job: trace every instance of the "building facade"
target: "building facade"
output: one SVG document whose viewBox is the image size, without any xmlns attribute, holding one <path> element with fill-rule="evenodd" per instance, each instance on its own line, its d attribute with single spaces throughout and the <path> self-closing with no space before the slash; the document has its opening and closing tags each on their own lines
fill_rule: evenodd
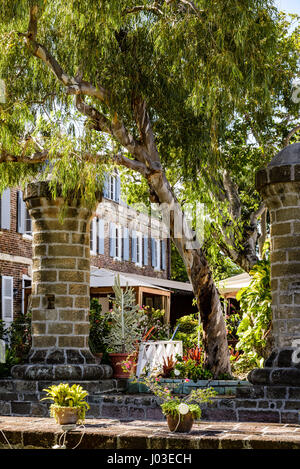
<svg viewBox="0 0 300 469">
<path fill-rule="evenodd" d="M 91 267 L 103 268 L 122 273 L 128 273 L 164 279 L 168 279 L 170 275 L 170 247 L 169 240 L 162 228 L 162 224 L 158 219 L 154 219 L 127 206 L 121 199 L 121 188 L 120 179 L 117 174 L 107 175 L 104 189 L 103 200 L 98 206 L 91 222 L 90 233 Z M 31 221 L 23 199 L 23 194 L 21 189 L 5 189 L 0 198 L 0 304 L 1 318 L 8 326 L 17 314 L 22 313 L 26 310 L 31 283 L 32 255 L 32 234 Z"/>
</svg>

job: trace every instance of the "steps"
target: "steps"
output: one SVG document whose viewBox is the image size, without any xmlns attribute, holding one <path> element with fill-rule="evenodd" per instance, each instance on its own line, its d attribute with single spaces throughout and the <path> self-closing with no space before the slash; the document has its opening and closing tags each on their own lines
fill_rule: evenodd
<svg viewBox="0 0 300 469">
<path fill-rule="evenodd" d="M 236 387 L 234 395 L 217 395 L 213 400 L 212 404 L 201 405 L 202 411 L 201 421 L 207 421 L 256 422 L 292 424 L 300 424 L 300 387 L 274 386 L 254 386 L 250 384 Z M 127 380 L 107 379 L 100 381 L 81 381 L 80 384 L 89 392 L 88 401 L 90 409 L 86 415 L 87 419 L 102 419 L 111 418 L 123 421 L 139 420 L 144 421 L 149 420 L 160 421 L 164 420 L 157 398 L 149 393 L 127 393 Z M 43 389 L 60 382 L 34 381 L 28 381 L 9 379 L 0 379 L 0 416 L 22 416 L 49 417 L 49 411 L 50 401 L 39 401 L 45 395 Z M 69 384 L 78 384 L 78 382 L 70 382 Z"/>
</svg>

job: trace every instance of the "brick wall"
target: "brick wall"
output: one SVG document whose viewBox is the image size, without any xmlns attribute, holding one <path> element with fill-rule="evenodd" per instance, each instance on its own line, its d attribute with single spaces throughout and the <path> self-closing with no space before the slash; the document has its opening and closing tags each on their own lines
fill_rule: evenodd
<svg viewBox="0 0 300 469">
<path fill-rule="evenodd" d="M 166 255 L 166 266 L 165 270 L 155 270 L 151 264 L 151 236 L 163 238 L 160 228 L 158 223 L 154 222 L 151 228 L 150 219 L 146 216 L 138 216 L 134 210 L 123 207 L 122 213 L 118 220 L 121 225 L 139 229 L 144 234 L 148 234 L 148 265 L 138 266 L 131 260 L 125 261 L 114 260 L 109 254 L 109 222 L 115 219 L 119 204 L 109 200 L 104 199 L 103 203 L 99 204 L 95 216 L 102 217 L 105 221 L 105 254 L 91 255 L 91 264 L 96 267 L 101 268 L 105 268 L 122 272 L 134 273 L 147 276 L 162 278 L 169 278 L 170 266 L 170 252 L 168 240 L 165 237 Z M 32 240 L 29 236 L 21 234 L 17 232 L 17 189 L 11 189 L 11 203 L 10 207 L 11 213 L 10 230 L 0 230 L 0 276 L 12 276 L 14 279 L 13 285 L 14 291 L 14 313 L 15 315 L 22 311 L 22 279 L 23 275 L 31 276 Z M 130 236 L 129 249 L 129 259 L 132 259 L 132 245 Z M 1 306 L 1 281 L 0 283 L 0 308 Z"/>
<path fill-rule="evenodd" d="M 19 314 L 22 310 L 22 281 L 23 275 L 30 276 L 31 272 L 30 260 L 32 255 L 32 241 L 30 237 L 21 234 L 17 232 L 17 189 L 11 189 L 10 207 L 11 213 L 10 226 L 9 230 L 0 229 L 0 276 L 8 276 L 13 277 L 14 300 L 14 315 Z M 0 283 L 0 298 L 1 300 L 1 281 Z M 0 300 L 0 312 L 2 304 Z"/>
</svg>

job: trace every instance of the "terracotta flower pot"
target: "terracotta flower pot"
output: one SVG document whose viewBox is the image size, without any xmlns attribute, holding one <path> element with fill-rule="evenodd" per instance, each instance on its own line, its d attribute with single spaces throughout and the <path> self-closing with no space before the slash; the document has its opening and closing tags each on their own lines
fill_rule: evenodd
<svg viewBox="0 0 300 469">
<path fill-rule="evenodd" d="M 194 420 L 193 416 L 191 412 L 186 413 L 188 414 L 183 415 L 179 415 L 175 417 L 171 415 L 167 415 L 167 421 L 169 428 L 171 432 L 188 433 L 190 432 L 194 422 Z M 179 423 L 179 419 L 180 417 L 180 421 Z"/>
<path fill-rule="evenodd" d="M 61 425 L 75 424 L 78 422 L 79 418 L 79 410 L 81 410 L 77 407 L 56 407 L 53 412 L 56 422 Z"/>
<path fill-rule="evenodd" d="M 133 358 L 132 361 L 133 369 L 127 371 L 123 371 L 122 366 L 122 362 L 126 360 L 129 355 L 128 353 L 110 353 L 109 356 L 111 361 L 111 365 L 113 369 L 113 377 L 116 378 L 124 378 L 128 379 L 133 371 L 135 371 L 136 367 L 136 363 Z"/>
</svg>

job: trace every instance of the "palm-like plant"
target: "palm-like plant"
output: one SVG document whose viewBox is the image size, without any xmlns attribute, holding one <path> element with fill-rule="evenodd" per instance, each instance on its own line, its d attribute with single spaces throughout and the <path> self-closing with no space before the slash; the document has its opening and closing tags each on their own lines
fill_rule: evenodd
<svg viewBox="0 0 300 469">
<path fill-rule="evenodd" d="M 81 386 L 75 384 L 70 387 L 68 383 L 61 383 L 58 385 L 53 385 L 48 388 L 42 390 L 48 395 L 40 400 L 52 400 L 53 402 L 50 407 L 50 415 L 54 417 L 58 408 L 63 408 L 70 407 L 78 409 L 78 416 L 81 421 L 83 421 L 85 417 L 86 410 L 90 408 L 89 404 L 84 400 L 88 396 L 88 392 L 84 390 Z"/>
</svg>

